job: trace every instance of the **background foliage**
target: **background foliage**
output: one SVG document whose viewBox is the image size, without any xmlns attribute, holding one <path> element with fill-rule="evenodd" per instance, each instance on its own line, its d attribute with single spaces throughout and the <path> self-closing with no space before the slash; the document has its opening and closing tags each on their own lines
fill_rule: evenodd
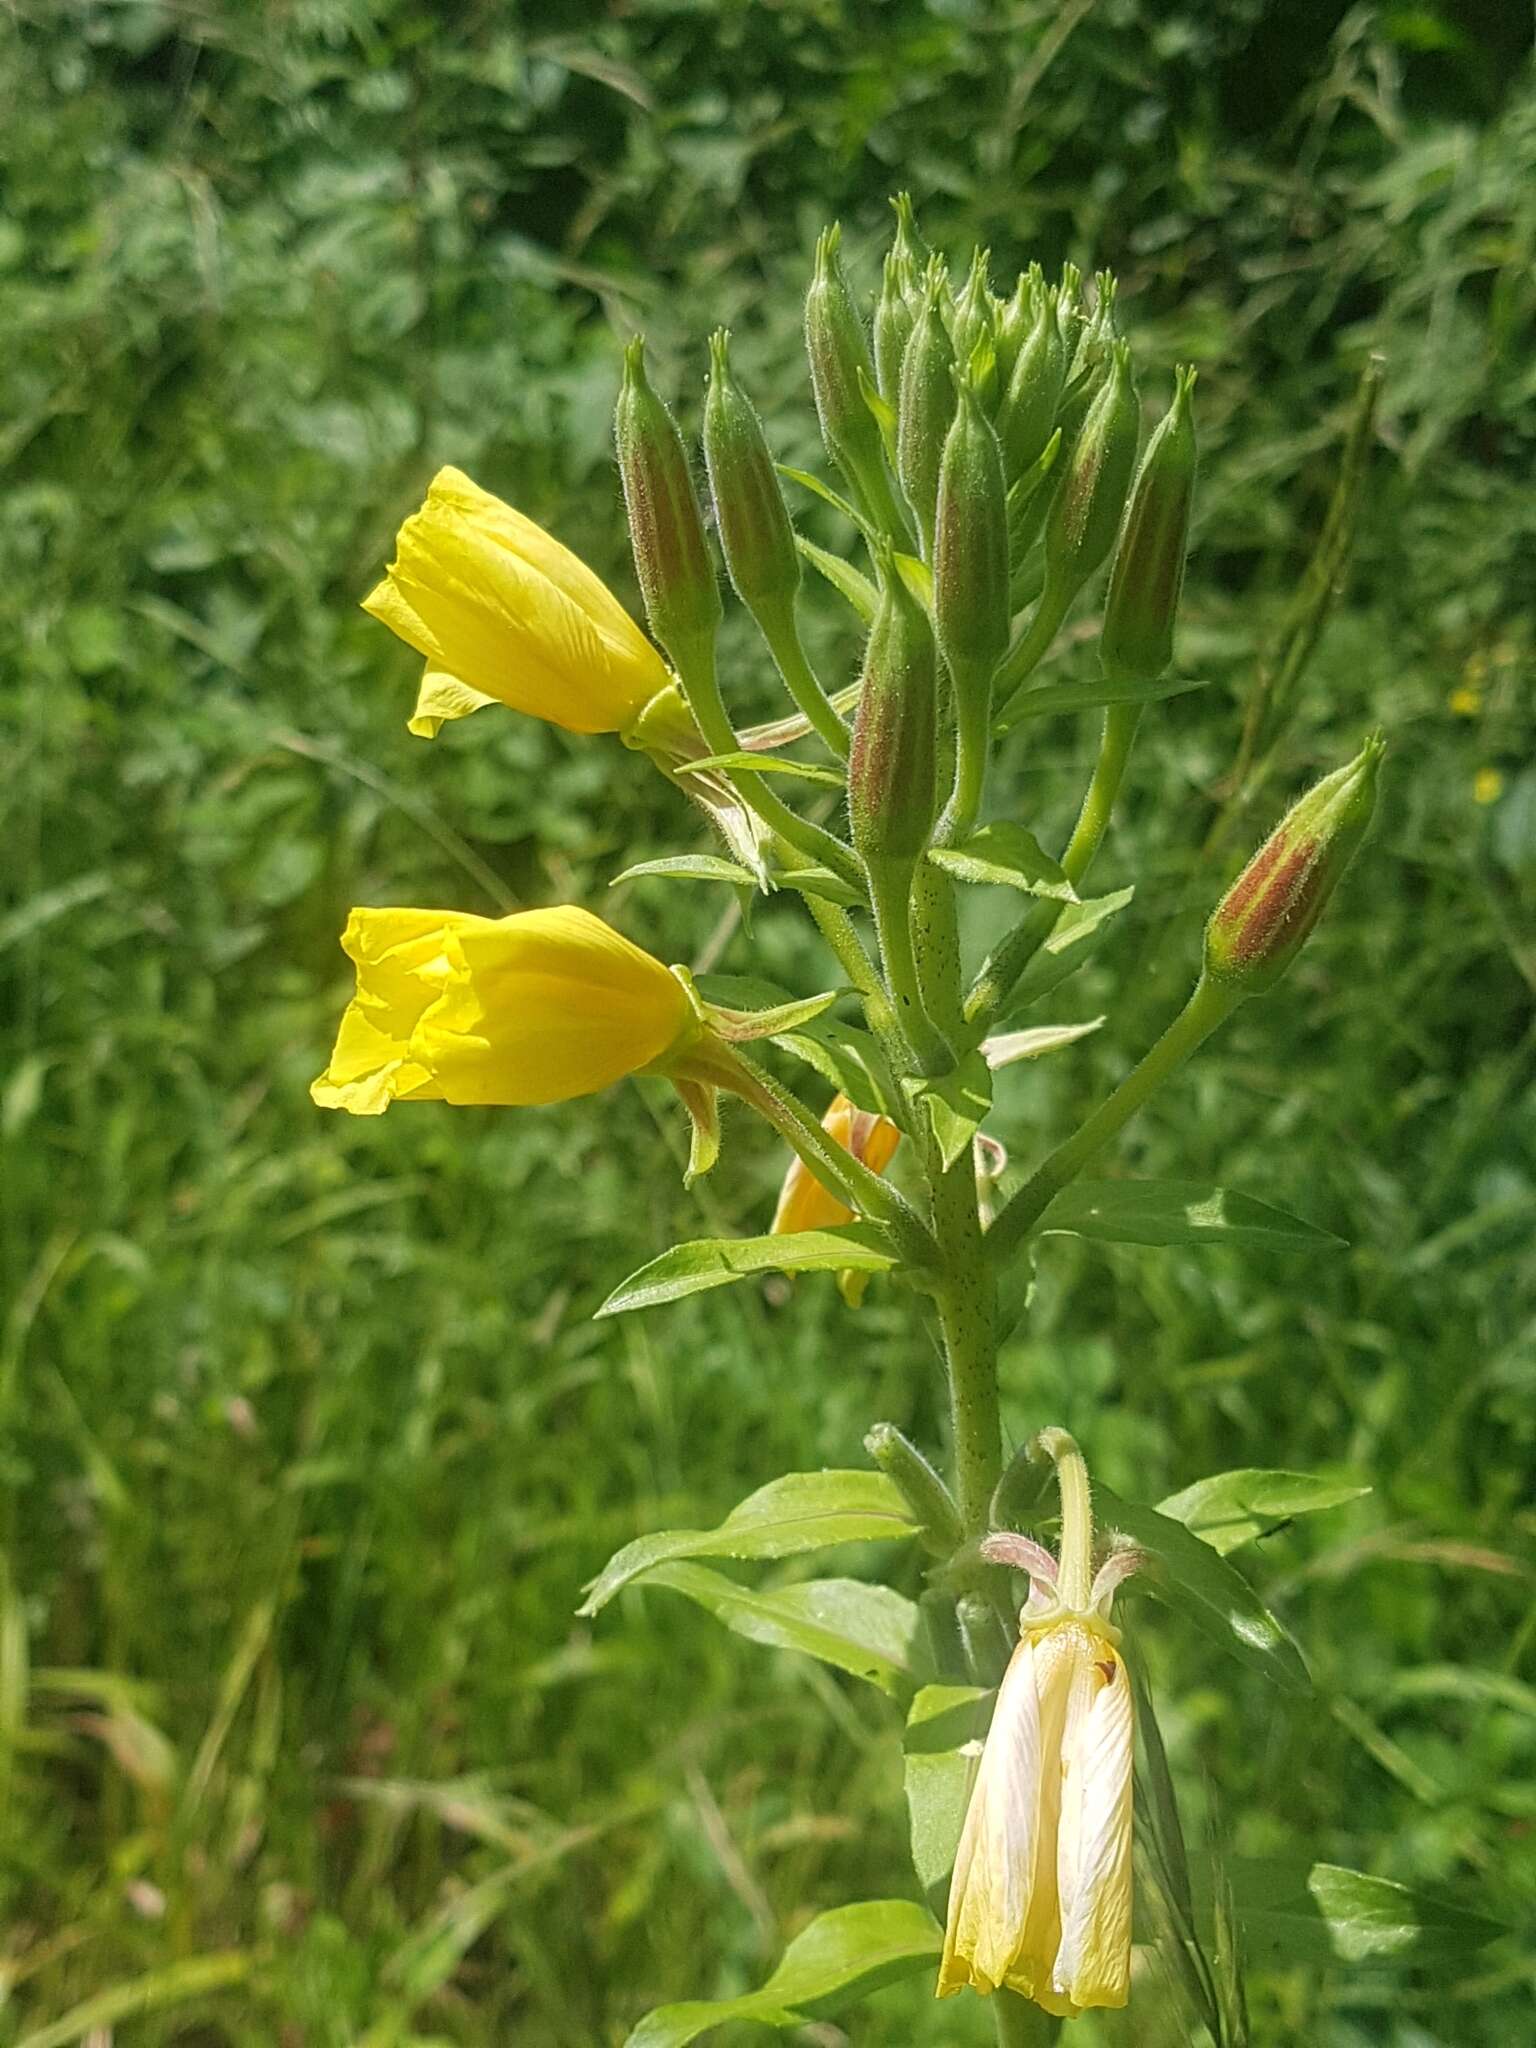
<svg viewBox="0 0 1536 2048">
<path fill-rule="evenodd" d="M 630 1534 L 661 1523 L 705 1525 L 779 1469 L 853 1463 L 876 1415 L 937 1441 L 936 1374 L 902 1308 L 877 1288 L 852 1334 L 828 1281 L 735 1290 L 613 1325 L 587 1319 L 611 1282 L 680 1235 L 763 1228 L 781 1162 L 743 1122 L 715 1179 L 683 1196 L 676 1111 L 641 1087 L 543 1114 L 400 1112 L 373 1127 L 315 1114 L 306 1097 L 344 993 L 336 933 L 352 901 L 504 906 L 604 897 L 612 873 L 699 830 L 633 756 L 490 711 L 429 748 L 405 735 L 412 662 L 354 606 L 436 463 L 468 467 L 629 588 L 607 430 L 621 336 L 642 324 L 686 418 L 697 417 L 706 327 L 724 320 L 786 460 L 816 454 L 798 355 L 798 305 L 815 228 L 840 214 L 858 268 L 901 184 L 946 247 L 1113 266 L 1153 362 L 1198 362 L 1205 479 L 1180 659 L 1214 686 L 1152 713 L 1102 881 L 1142 876 L 1136 909 L 1061 1010 L 1112 1026 L 1010 1086 L 999 1131 L 1020 1154 L 1104 1089 L 1182 992 L 1201 908 L 1285 795 L 1382 717 L 1394 738 L 1384 819 L 1339 908 L 1278 995 L 1249 1009 L 1130 1135 L 1120 1163 L 1264 1192 L 1352 1240 L 1327 1261 L 1046 1245 L 1032 1330 L 1004 1360 L 1011 1431 L 1066 1422 L 1117 1492 L 1147 1501 L 1225 1465 L 1294 1465 L 1368 1482 L 1365 1501 L 1267 1540 L 1250 1568 L 1312 1654 L 1318 1697 L 1282 1700 L 1162 1609 L 1135 1606 L 1197 1843 L 1208 1827 L 1240 1879 L 1318 1856 L 1415 1883 L 1518 1930 L 1536 1908 L 1536 1576 L 1533 1572 L 1536 864 L 1530 591 L 1536 560 L 1536 101 L 1527 18 L 1505 0 L 1421 4 L 668 0 L 433 8 L 412 0 L 13 0 L 0 13 L 0 621 L 5 728 L 0 1403 L 6 1569 L 0 1631 L 0 1987 L 8 2039 L 239 2046 L 616 2043 L 649 2003 L 753 1985 L 810 1910 L 894 1885 L 905 1854 L 898 1738 L 887 1704 L 809 1664 L 767 1657 L 662 1592 L 628 1594 L 594 1627 L 571 1620 L 581 1582 Z M 1518 1934 L 1420 1970 L 1301 1960 L 1250 1938 L 1254 2040 L 1458 2048 L 1522 2038 L 1532 2023 L 1532 1951 Z M 1355 377 L 1372 349 L 1388 368 L 1354 570 L 1252 814 L 1201 860 L 1253 677 L 1316 534 Z M 714 898 L 641 881 L 611 907 L 668 957 L 746 961 Z M 1066 721 L 1016 756 L 1017 813 L 1053 838 L 1072 807 L 1094 734 Z M 981 2040 L 978 2018 L 901 1985 L 848 2024 L 858 2043 Z M 794 909 L 769 905 L 756 939 L 792 986 L 821 985 Z M 736 707 L 770 703 L 746 634 Z"/>
</svg>

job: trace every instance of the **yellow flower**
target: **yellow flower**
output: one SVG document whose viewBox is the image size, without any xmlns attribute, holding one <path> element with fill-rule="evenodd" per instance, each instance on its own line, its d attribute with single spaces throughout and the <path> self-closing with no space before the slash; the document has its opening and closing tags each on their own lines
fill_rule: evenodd
<svg viewBox="0 0 1536 2048">
<path fill-rule="evenodd" d="M 624 729 L 670 679 L 662 657 L 600 579 L 548 533 L 452 467 L 435 476 L 424 504 L 398 532 L 396 559 L 363 606 L 427 658 L 427 671 L 411 728 L 430 737 L 445 718 L 459 717 L 492 699 L 581 733 Z"/>
<path fill-rule="evenodd" d="M 1135 1552 L 1118 1547 L 1090 1579 L 1092 1530 L 1086 1470 L 1070 1435 L 1052 1429 L 1040 1441 L 1056 1460 L 1062 1492 L 1061 1563 L 1026 1538 L 1001 1534 L 983 1542 L 983 1556 L 1029 1571 L 1033 1590 L 1020 1618 L 1020 1638 L 999 1691 L 957 1850 L 938 1988 L 940 1998 L 969 1985 L 985 1995 L 1005 1985 L 1056 2015 L 1072 2016 L 1089 2007 L 1122 2007 L 1128 1999 L 1131 1943 L 1133 1703 L 1130 1681 L 1108 1613 L 1113 1590 L 1137 1563 Z"/>
<path fill-rule="evenodd" d="M 781 1234 L 831 1228 L 852 1222 L 855 1212 L 826 1190 L 798 1157 L 793 1158 L 783 1181 L 770 1231 Z M 884 1173 L 901 1139 L 900 1129 L 885 1116 L 859 1110 L 841 1092 L 833 1098 L 821 1124 L 843 1149 L 877 1173 Z"/>
<path fill-rule="evenodd" d="M 352 911 L 342 944 L 357 967 L 357 991 L 343 1018 L 330 1064 L 310 1090 L 317 1104 L 361 1115 L 381 1114 L 394 1100 L 442 1100 L 455 1104 L 541 1105 L 593 1092 L 690 1046 L 702 1029 L 685 985 L 667 968 L 583 909 L 567 905 L 491 919 L 447 910 L 359 909 Z"/>
<path fill-rule="evenodd" d="M 1473 781 L 1473 796 L 1476 803 L 1483 806 L 1495 803 L 1503 793 L 1504 777 L 1496 767 L 1486 766 L 1477 771 Z"/>
</svg>

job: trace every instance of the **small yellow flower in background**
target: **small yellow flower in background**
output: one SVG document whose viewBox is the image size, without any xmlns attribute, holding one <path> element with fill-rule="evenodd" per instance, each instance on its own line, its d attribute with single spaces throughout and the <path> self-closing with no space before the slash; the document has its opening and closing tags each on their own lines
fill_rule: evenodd
<svg viewBox="0 0 1536 2048">
<path fill-rule="evenodd" d="M 1476 803 L 1483 806 L 1490 805 L 1497 801 L 1503 792 L 1504 780 L 1502 772 L 1495 767 L 1485 766 L 1477 771 L 1473 781 L 1473 796 Z"/>
<path fill-rule="evenodd" d="M 412 909 L 354 909 L 341 943 L 357 968 L 357 993 L 345 1013 L 328 1069 L 311 1087 L 316 1104 L 361 1115 L 379 1115 L 395 1100 L 441 1100 L 460 1105 L 530 1105 L 551 1103 L 594 1092 L 690 1046 L 703 1030 L 688 990 L 669 969 L 581 908 L 568 906 L 487 918 L 451 911 Z"/>
<path fill-rule="evenodd" d="M 1038 1442 L 1055 1459 L 1063 1507 L 1060 1563 L 1030 1539 L 1004 1533 L 985 1539 L 982 1555 L 1030 1573 L 1032 1593 L 1020 1617 L 1020 1639 L 1000 1688 L 956 1854 L 937 1992 L 941 1998 L 968 1986 L 986 1995 L 1004 1985 L 1056 2015 L 1073 2016 L 1089 2007 L 1123 2007 L 1129 1996 L 1132 1901 L 1132 1786 L 1134 1713 L 1130 1681 L 1108 1613 L 1114 1590 L 1139 1562 L 1134 1550 L 1116 1546 L 1092 1577 L 1092 1511 L 1086 1469 L 1073 1439 L 1063 1430 L 1046 1430 Z"/>
<path fill-rule="evenodd" d="M 1466 718 L 1476 717 L 1482 709 L 1482 694 L 1477 688 L 1462 684 L 1451 691 L 1447 701 L 1449 709 L 1453 715 Z"/>
<path fill-rule="evenodd" d="M 396 559 L 363 606 L 426 658 L 428 668 L 410 728 L 430 738 L 443 723 L 494 700 L 583 734 L 626 728 L 670 678 L 661 656 L 598 576 L 543 529 L 451 467 L 438 471 L 423 505 L 398 532 Z"/>
<path fill-rule="evenodd" d="M 817 1181 L 797 1156 L 786 1171 L 771 1227 L 773 1235 L 833 1228 L 853 1221 L 855 1213 Z M 883 1173 L 900 1142 L 901 1132 L 893 1122 L 882 1115 L 857 1109 L 841 1092 L 834 1097 L 822 1119 L 822 1126 L 846 1152 L 876 1173 Z"/>
</svg>

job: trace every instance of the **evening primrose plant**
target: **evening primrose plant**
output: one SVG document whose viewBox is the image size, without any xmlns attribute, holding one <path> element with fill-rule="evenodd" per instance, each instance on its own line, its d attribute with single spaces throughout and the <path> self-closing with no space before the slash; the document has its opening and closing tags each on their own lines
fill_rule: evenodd
<svg viewBox="0 0 1536 2048">
<path fill-rule="evenodd" d="M 670 1080 L 691 1122 L 690 1181 L 717 1164 L 722 1090 L 768 1121 L 791 1154 L 772 1226 L 760 1236 L 679 1244 L 618 1285 L 599 1313 L 630 1313 L 767 1272 L 835 1274 L 851 1312 L 872 1284 L 899 1291 L 927 1321 L 947 1386 L 951 1430 L 942 1457 L 873 1422 L 867 1468 L 788 1475 L 760 1487 L 715 1529 L 660 1531 L 625 1547 L 586 1591 L 589 1617 L 633 1583 L 679 1592 L 758 1645 L 804 1653 L 880 1688 L 905 1712 L 914 1884 L 905 1895 L 843 1906 L 806 1924 L 759 1992 L 659 2009 L 637 2025 L 632 2048 L 669 2048 L 733 2017 L 788 2029 L 839 2011 L 898 1975 L 928 1972 L 940 1997 L 985 1998 L 1001 2043 L 1049 2039 L 1062 2020 L 1170 1985 L 1217 2044 L 1245 2037 L 1234 1939 L 1198 1913 L 1145 1678 L 1113 1596 L 1138 1582 L 1180 1607 L 1284 1688 L 1306 1689 L 1301 1653 L 1225 1555 L 1266 1523 L 1352 1494 L 1301 1475 L 1248 1470 L 1199 1480 L 1156 1508 L 1096 1494 L 1080 1447 L 1050 1419 L 1006 1462 L 998 1401 L 997 1347 L 1024 1314 L 1036 1241 L 1063 1231 L 1107 1242 L 1326 1245 L 1327 1233 L 1228 1190 L 1088 1175 L 1135 1113 L 1239 1004 L 1273 986 L 1316 922 L 1368 827 L 1376 795 L 1379 739 L 1301 798 L 1213 908 L 1187 1003 L 1082 1123 L 1015 1165 L 988 1123 L 997 1069 L 1066 1050 L 1090 1029 L 1040 1006 L 1101 941 L 1134 892 L 1087 893 L 1143 715 L 1179 689 L 1174 634 L 1197 470 L 1192 370 L 1180 369 L 1151 436 L 1112 277 L 1029 270 L 1000 295 L 981 251 L 958 282 L 923 242 L 904 197 L 871 321 L 844 271 L 836 227 L 820 237 L 804 314 L 810 383 L 831 477 L 782 469 L 718 332 L 709 347 L 701 448 L 723 568 L 788 699 L 777 723 L 741 729 L 717 657 L 724 593 L 687 443 L 649 379 L 642 339 L 625 349 L 615 438 L 646 628 L 560 542 L 453 468 L 438 474 L 366 608 L 424 657 L 414 732 L 498 706 L 631 747 L 696 803 L 720 844 L 628 871 L 799 900 L 831 957 L 826 989 L 801 997 L 743 972 L 720 982 L 653 958 L 585 908 L 561 905 L 492 919 L 453 909 L 357 909 L 343 939 L 358 980 L 315 1102 L 369 1116 L 400 1102 L 548 1105 L 645 1074 Z M 1002 734 L 1086 711 L 1101 719 L 1098 751 L 1065 846 L 1053 854 L 1030 830 L 1026 792 L 996 772 Z M 701 1559 L 778 1560 L 842 1544 L 917 1545 L 927 1588 L 915 1603 L 871 1578 L 744 1584 Z M 798 607 L 807 573 L 824 579 L 864 629 L 856 674 L 819 674 L 802 641 Z M 1107 569 L 1095 677 L 1063 683 L 1036 678 L 1061 629 Z M 966 959 L 958 897 L 973 887 L 1008 892 L 1018 911 L 984 959 Z M 796 530 L 785 484 L 836 508 L 851 546 L 833 554 Z M 1143 1900 L 1133 1902 L 1138 1802 Z"/>
</svg>

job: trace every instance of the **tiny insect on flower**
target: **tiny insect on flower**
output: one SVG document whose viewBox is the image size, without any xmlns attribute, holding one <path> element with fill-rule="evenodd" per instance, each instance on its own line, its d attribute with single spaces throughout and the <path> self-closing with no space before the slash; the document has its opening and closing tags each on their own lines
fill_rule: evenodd
<svg viewBox="0 0 1536 2048">
<path fill-rule="evenodd" d="M 458 1105 L 531 1105 L 551 1103 L 599 1091 L 625 1076 L 681 1059 L 705 1033 L 698 1011 L 682 979 L 587 911 L 568 905 L 492 919 L 448 910 L 356 909 L 341 942 L 357 968 L 357 991 L 342 1020 L 330 1064 L 310 1090 L 316 1104 L 360 1115 L 379 1115 L 395 1100 L 439 1100 Z"/>
<path fill-rule="evenodd" d="M 427 670 L 410 727 L 423 736 L 433 737 L 441 724 L 495 700 L 578 733 L 623 731 L 670 679 L 661 655 L 599 577 L 551 535 L 454 468 L 443 468 L 434 478 L 424 504 L 400 528 L 395 561 L 362 606 L 426 658 Z"/>
<path fill-rule="evenodd" d="M 1020 1637 L 999 1691 L 956 1854 L 937 1992 L 941 1998 L 968 1986 L 985 1995 L 1005 1985 L 1060 2017 L 1092 2007 L 1123 2007 L 1129 1996 L 1132 1904 L 1132 1782 L 1134 1714 L 1130 1681 L 1108 1611 L 1116 1586 L 1137 1566 L 1137 1553 L 1118 1545 L 1091 1576 L 1092 1519 L 1086 1470 L 1072 1438 L 1052 1429 L 1039 1440 L 1055 1459 L 1062 1496 L 1061 1560 L 1028 1539 L 1001 1533 L 983 1542 L 982 1556 L 1029 1572 L 1032 1593 L 1020 1617 Z"/>
</svg>

